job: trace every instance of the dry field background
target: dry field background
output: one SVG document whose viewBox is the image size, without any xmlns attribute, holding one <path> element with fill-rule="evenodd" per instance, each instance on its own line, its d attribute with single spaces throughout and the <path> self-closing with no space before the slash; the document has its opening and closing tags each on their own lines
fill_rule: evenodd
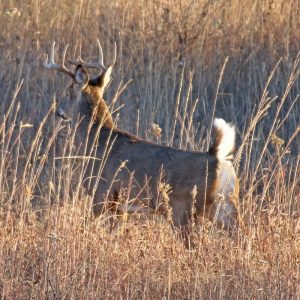
<svg viewBox="0 0 300 300">
<path fill-rule="evenodd" d="M 296 0 L 259 1 L 233 0 L 128 1 L 38 0 L 1 0 L 0 5 L 0 209 L 0 299 L 105 299 L 300 299 L 300 129 L 300 55 L 300 3 Z M 231 240 L 210 223 L 194 226 L 195 248 L 189 251 L 185 249 L 168 223 L 158 217 L 135 216 L 127 218 L 117 227 L 111 229 L 111 215 L 104 215 L 97 220 L 90 219 L 90 201 L 81 190 L 76 173 L 76 163 L 70 159 L 58 160 L 55 146 L 58 140 L 53 109 L 55 96 L 58 100 L 69 81 L 64 75 L 51 73 L 44 69 L 42 64 L 53 40 L 58 44 L 58 56 L 65 44 L 70 43 L 68 56 L 75 59 L 81 46 L 83 57 L 89 60 L 97 58 L 96 37 L 101 40 L 107 65 L 112 60 L 113 44 L 117 43 L 118 52 L 111 85 L 106 94 L 106 99 L 115 112 L 119 127 L 147 139 L 185 149 L 207 150 L 211 123 L 214 115 L 236 124 L 238 135 L 236 169 L 241 179 L 240 208 L 248 233 L 241 232 L 236 240 Z M 71 152 L 72 136 L 66 136 L 65 154 Z M 152 124 L 158 124 L 162 129 L 162 137 L 151 129 Z M 124 92 L 118 96 L 119 89 L 131 80 Z"/>
</svg>

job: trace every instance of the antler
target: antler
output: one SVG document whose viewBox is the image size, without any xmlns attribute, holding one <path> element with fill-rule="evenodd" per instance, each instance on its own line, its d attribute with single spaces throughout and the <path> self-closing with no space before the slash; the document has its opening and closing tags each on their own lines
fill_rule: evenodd
<svg viewBox="0 0 300 300">
<path fill-rule="evenodd" d="M 75 78 L 75 74 L 66 68 L 65 64 L 65 60 L 66 52 L 68 48 L 69 44 L 66 45 L 63 51 L 62 62 L 63 63 L 59 64 L 55 63 L 54 58 L 55 46 L 55 42 L 53 42 L 52 45 L 50 56 L 50 62 L 48 62 L 48 54 L 46 60 L 44 63 L 44 67 L 45 67 L 48 69 L 56 70 L 64 73 L 71 77 L 73 79 Z"/>
<path fill-rule="evenodd" d="M 72 64 L 77 65 L 81 64 L 83 66 L 87 68 L 93 68 L 99 70 L 99 71 L 108 69 L 104 66 L 103 59 L 103 52 L 101 44 L 99 40 L 100 39 L 97 39 L 98 53 L 99 53 L 97 62 L 91 62 L 89 63 L 84 61 L 81 57 L 81 52 L 78 59 L 79 60 L 72 61 L 74 60 L 68 60 L 68 62 Z M 114 45 L 114 57 L 112 65 L 114 65 L 116 61 L 116 42 Z"/>
</svg>

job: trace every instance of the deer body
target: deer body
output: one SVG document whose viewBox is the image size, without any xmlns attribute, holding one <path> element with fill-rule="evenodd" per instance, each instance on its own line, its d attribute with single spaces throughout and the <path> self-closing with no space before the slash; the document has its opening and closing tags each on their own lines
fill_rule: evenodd
<svg viewBox="0 0 300 300">
<path fill-rule="evenodd" d="M 161 170 L 164 170 L 164 180 L 171 188 L 169 204 L 172 209 L 172 218 L 175 226 L 184 226 L 188 224 L 193 210 L 193 204 L 196 216 L 205 216 L 230 230 L 241 223 L 237 206 L 238 192 L 238 181 L 229 156 L 233 150 L 235 142 L 235 131 L 233 127 L 221 119 L 215 119 L 213 129 L 214 142 L 209 152 L 202 152 L 185 151 L 148 142 L 128 133 L 115 128 L 112 118 L 103 96 L 104 91 L 110 79 L 112 66 L 105 68 L 100 57 L 102 73 L 92 80 L 80 61 L 74 75 L 64 67 L 64 56 L 62 65 L 54 64 L 54 53 L 50 63 L 44 64 L 48 68 L 62 70 L 73 78 L 72 91 L 69 98 L 64 105 L 59 108 L 58 114 L 63 118 L 78 124 L 76 135 L 76 146 L 84 149 L 84 140 L 88 137 L 87 149 L 95 149 L 92 156 L 97 159 L 89 159 L 84 177 L 84 184 L 88 192 L 93 198 L 93 209 L 96 216 L 103 212 L 107 201 L 114 201 L 118 203 L 122 189 L 126 189 L 130 198 L 137 199 L 151 204 L 153 210 L 159 206 L 159 185 L 161 178 Z M 128 211 L 146 210 L 142 207 L 128 207 Z M 196 188 L 197 193 L 193 196 L 192 191 Z M 105 152 L 110 148 L 107 156 Z"/>
<path fill-rule="evenodd" d="M 207 190 L 206 200 L 211 204 L 213 201 L 216 188 L 215 183 L 217 176 L 218 161 L 213 155 L 188 151 L 184 151 L 169 147 L 164 147 L 141 140 L 136 137 L 124 132 L 102 128 L 99 135 L 96 157 L 104 157 L 104 150 L 107 140 L 114 140 L 113 145 L 101 174 L 101 179 L 94 195 L 94 209 L 95 215 L 99 215 L 104 209 L 105 199 L 111 200 L 118 195 L 121 188 L 127 188 L 131 183 L 131 197 L 138 197 L 143 201 L 150 202 L 155 205 L 159 195 L 159 188 L 158 184 L 161 176 L 161 169 L 163 166 L 164 172 L 164 180 L 171 186 L 172 190 L 170 194 L 170 205 L 173 210 L 173 220 L 175 225 L 183 225 L 187 223 L 192 209 L 192 191 L 195 185 L 198 190 L 196 201 L 196 207 L 199 212 L 203 210 L 205 201 L 205 190 Z M 87 170 L 87 174 L 91 174 L 100 168 L 101 161 L 96 161 L 95 164 L 91 163 Z M 90 185 L 89 193 L 92 193 L 97 178 L 95 178 Z M 118 173 L 115 181 L 112 185 L 111 180 L 118 171 Z M 125 167 L 120 169 L 121 162 L 126 162 Z M 130 177 L 133 173 L 133 179 Z"/>
</svg>

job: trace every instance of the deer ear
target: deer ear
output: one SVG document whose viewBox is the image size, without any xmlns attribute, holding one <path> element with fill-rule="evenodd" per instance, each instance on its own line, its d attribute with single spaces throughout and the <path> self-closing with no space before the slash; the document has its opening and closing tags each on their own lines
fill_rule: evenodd
<svg viewBox="0 0 300 300">
<path fill-rule="evenodd" d="M 85 68 L 81 65 L 78 65 L 75 72 L 75 82 L 81 85 L 82 89 L 84 89 L 87 85 L 89 81 L 89 77 L 88 73 Z"/>
<path fill-rule="evenodd" d="M 97 82 L 98 86 L 104 90 L 110 81 L 111 80 L 112 66 L 109 66 L 98 78 Z"/>
</svg>

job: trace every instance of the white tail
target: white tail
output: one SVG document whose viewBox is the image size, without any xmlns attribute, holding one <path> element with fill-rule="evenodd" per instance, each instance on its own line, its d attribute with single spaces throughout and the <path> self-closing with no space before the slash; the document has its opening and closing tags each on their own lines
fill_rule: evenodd
<svg viewBox="0 0 300 300">
<path fill-rule="evenodd" d="M 236 134 L 234 126 L 230 124 L 225 122 L 224 120 L 220 118 L 215 118 L 213 124 L 213 130 L 214 142 L 211 148 L 211 150 L 219 160 L 232 159 L 232 155 L 229 155 L 234 151 L 235 145 L 235 138 Z"/>
</svg>

